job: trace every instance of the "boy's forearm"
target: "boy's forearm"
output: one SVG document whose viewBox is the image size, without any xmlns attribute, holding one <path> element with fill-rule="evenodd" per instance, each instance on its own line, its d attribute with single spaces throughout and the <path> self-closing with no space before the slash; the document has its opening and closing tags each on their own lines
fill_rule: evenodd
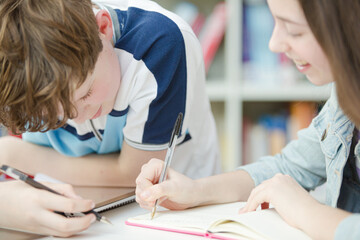
<svg viewBox="0 0 360 240">
<path fill-rule="evenodd" d="M 51 148 L 41 146 L 22 141 L 11 137 L 0 139 L 0 149 L 4 156 L 0 158 L 0 164 L 7 164 L 24 171 L 30 174 L 43 173 L 64 182 L 81 186 L 135 186 L 135 180 L 140 171 L 143 162 L 149 161 L 146 158 L 142 160 L 136 159 L 119 159 L 119 153 L 109 154 L 92 154 L 81 157 L 69 157 L 61 154 Z"/>
<path fill-rule="evenodd" d="M 196 180 L 196 192 L 198 196 L 197 205 L 205 205 L 210 204 L 230 202 L 239 201 L 246 201 L 251 191 L 254 187 L 254 183 L 251 177 L 247 172 L 242 170 L 231 172 L 200 179 Z"/>
</svg>

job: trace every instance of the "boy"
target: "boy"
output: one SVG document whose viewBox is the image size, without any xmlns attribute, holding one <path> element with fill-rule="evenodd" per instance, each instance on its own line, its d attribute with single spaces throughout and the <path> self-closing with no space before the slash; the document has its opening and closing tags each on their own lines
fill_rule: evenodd
<svg viewBox="0 0 360 240">
<path fill-rule="evenodd" d="M 0 8 L 1 25 L 0 33 L 0 122 L 14 132 L 24 132 L 22 140 L 6 137 L 0 139 L 0 164 L 5 163 L 33 174 L 41 172 L 75 185 L 122 186 L 133 186 L 142 165 L 152 158 L 164 159 L 174 122 L 179 112 L 184 114 L 182 130 L 171 166 L 195 179 L 220 172 L 219 154 L 215 126 L 208 99 L 205 93 L 204 69 L 200 46 L 189 26 L 178 17 L 153 2 L 145 0 L 124 1 L 118 0 L 91 4 L 89 0 L 74 0 L 20 1 L 1 3 Z"/>
</svg>

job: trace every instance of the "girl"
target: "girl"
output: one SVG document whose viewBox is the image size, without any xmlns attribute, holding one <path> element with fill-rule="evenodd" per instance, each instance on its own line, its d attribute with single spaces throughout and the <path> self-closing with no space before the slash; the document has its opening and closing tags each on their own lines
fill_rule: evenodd
<svg viewBox="0 0 360 240">
<path fill-rule="evenodd" d="M 288 144 L 279 155 L 260 158 L 258 162 L 240 168 L 236 171 L 197 180 L 190 179 L 174 171 L 168 171 L 168 180 L 158 185 L 154 185 L 158 181 L 163 162 L 154 159 L 144 166 L 137 180 L 137 201 L 143 207 L 149 209 L 153 207 L 155 199 L 162 198 L 161 206 L 172 209 L 183 209 L 199 205 L 248 200 L 247 204 L 239 213 L 255 210 L 262 202 L 270 202 L 284 219 L 291 225 L 302 230 L 315 239 L 360 239 L 360 213 L 360 183 L 356 163 L 360 154 L 357 129 L 360 125 L 360 112 L 358 108 L 360 101 L 360 58 L 358 26 L 360 19 L 360 2 L 356 0 L 268 0 L 268 4 L 275 20 L 275 25 L 269 45 L 272 51 L 285 53 L 294 62 L 297 67 L 313 84 L 320 85 L 335 82 L 331 96 L 321 111 L 308 128 L 299 132 L 298 139 Z M 311 197 L 307 191 L 315 188 L 326 181 L 326 204 L 321 204 Z"/>
</svg>

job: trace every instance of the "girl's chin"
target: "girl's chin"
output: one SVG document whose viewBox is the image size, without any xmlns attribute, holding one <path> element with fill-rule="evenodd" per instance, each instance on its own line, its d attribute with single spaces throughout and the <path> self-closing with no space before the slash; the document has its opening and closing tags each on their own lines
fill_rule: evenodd
<svg viewBox="0 0 360 240">
<path fill-rule="evenodd" d="M 330 83 L 334 81 L 331 80 L 322 78 L 318 77 L 317 77 L 306 75 L 306 78 L 313 84 L 317 86 L 322 86 Z"/>
</svg>

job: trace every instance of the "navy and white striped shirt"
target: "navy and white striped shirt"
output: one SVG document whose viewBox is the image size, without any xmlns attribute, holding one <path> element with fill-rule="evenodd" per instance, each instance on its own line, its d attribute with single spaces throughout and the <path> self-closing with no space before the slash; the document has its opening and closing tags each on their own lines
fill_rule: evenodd
<svg viewBox="0 0 360 240">
<path fill-rule="evenodd" d="M 179 112 L 184 114 L 181 136 L 178 140 L 178 144 L 182 143 L 175 151 L 172 165 L 175 169 L 195 178 L 211 175 L 220 171 L 220 160 L 215 125 L 207 96 L 205 92 L 205 76 L 201 48 L 192 30 L 182 19 L 151 1 L 145 0 L 114 0 L 96 2 L 99 6 L 108 10 L 112 18 L 114 30 L 115 44 L 114 50 L 119 59 L 122 77 L 116 102 L 111 113 L 81 124 L 77 124 L 70 119 L 65 127 L 43 133 L 25 133 L 22 139 L 42 145 L 52 147 L 61 153 L 71 156 L 81 156 L 93 153 L 102 154 L 117 152 L 121 151 L 123 140 L 136 149 L 155 151 L 166 149 L 174 123 Z"/>
</svg>

